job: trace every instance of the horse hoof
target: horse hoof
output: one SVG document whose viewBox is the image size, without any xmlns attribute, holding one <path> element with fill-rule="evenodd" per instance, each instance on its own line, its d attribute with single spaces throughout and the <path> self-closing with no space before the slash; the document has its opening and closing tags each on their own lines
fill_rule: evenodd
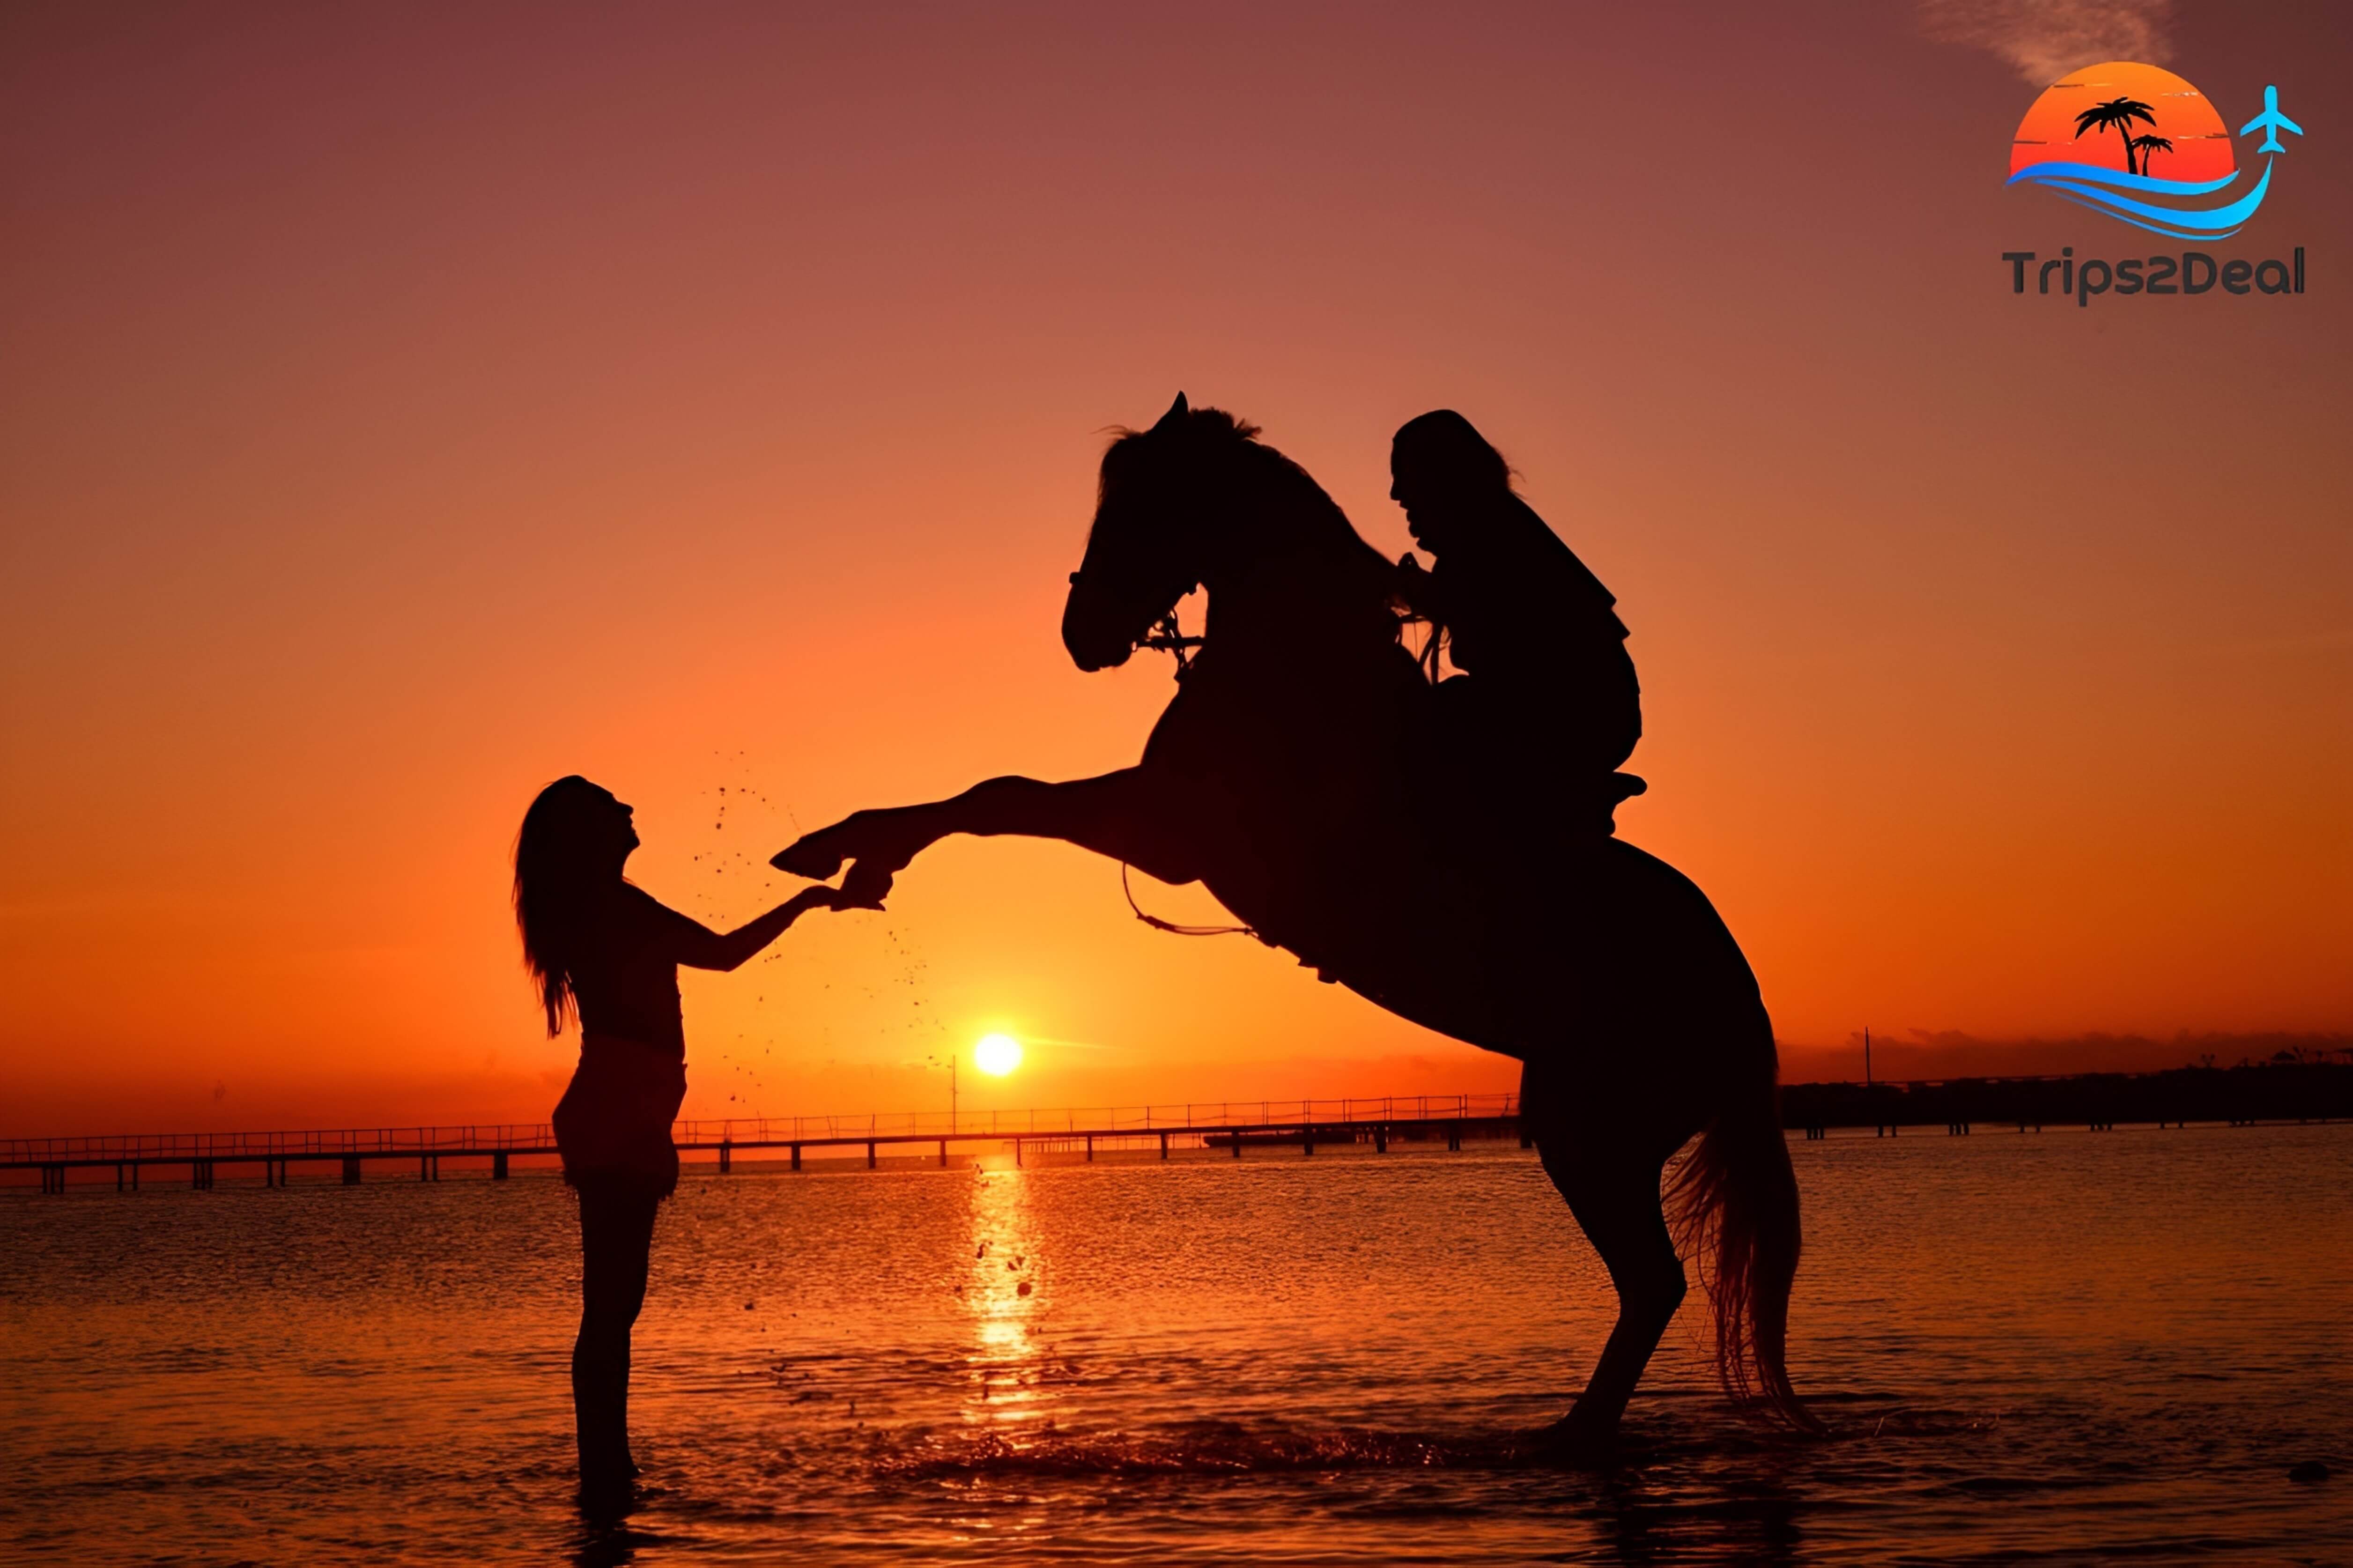
<svg viewBox="0 0 2353 1568">
<path fill-rule="evenodd" d="M 1581 1468 L 1609 1468 L 1620 1462 L 1620 1451 L 1616 1430 L 1598 1430 L 1589 1423 L 1579 1423 L 1573 1415 L 1529 1435 L 1530 1451 L 1548 1462 Z"/>
<path fill-rule="evenodd" d="M 772 858 L 769 863 L 776 868 L 809 879 L 828 880 L 839 871 L 845 857 L 838 853 L 828 853 L 812 843 L 813 837 L 807 835 Z"/>
</svg>

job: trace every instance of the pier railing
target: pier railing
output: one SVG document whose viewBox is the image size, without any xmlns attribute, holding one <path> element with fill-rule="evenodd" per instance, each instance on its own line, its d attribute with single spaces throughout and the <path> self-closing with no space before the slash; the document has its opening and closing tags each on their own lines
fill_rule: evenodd
<svg viewBox="0 0 2353 1568">
<path fill-rule="evenodd" d="M 0 1168 L 53 1162 L 108 1163 L 119 1161 L 184 1163 L 191 1160 L 334 1159 L 348 1156 L 377 1157 L 505 1150 L 512 1152 L 554 1152 L 556 1146 L 552 1128 L 545 1124 L 471 1124 L 463 1126 L 309 1131 L 156 1133 L 0 1139 Z"/>
<path fill-rule="evenodd" d="M 1064 1139 L 1152 1139 L 1155 1134 L 1510 1121 L 1519 1113 L 1516 1093 L 1356 1097 L 1316 1100 L 1161 1103 L 1142 1106 L 845 1114 L 681 1120 L 672 1125 L 673 1142 L 687 1152 L 817 1145 Z M 334 1160 L 555 1152 L 553 1127 L 539 1123 L 330 1130 L 93 1135 L 0 1139 L 0 1167 Z"/>
<path fill-rule="evenodd" d="M 1519 1098 L 1514 1092 L 1476 1095 L 1399 1096 L 1314 1100 L 1165 1103 L 1142 1106 L 888 1113 L 685 1121 L 674 1124 L 673 1140 L 682 1148 L 839 1141 L 986 1140 L 990 1138 L 1106 1137 L 1262 1127 L 1498 1120 L 1517 1117 Z"/>
</svg>

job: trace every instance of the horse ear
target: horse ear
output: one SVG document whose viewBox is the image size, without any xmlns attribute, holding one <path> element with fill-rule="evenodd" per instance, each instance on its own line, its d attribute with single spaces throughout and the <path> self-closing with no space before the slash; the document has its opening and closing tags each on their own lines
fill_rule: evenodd
<svg viewBox="0 0 2353 1568">
<path fill-rule="evenodd" d="M 1187 417 L 1189 411 L 1186 396 L 1180 390 L 1169 409 L 1153 428 L 1156 430 L 1172 428 L 1180 424 Z"/>
</svg>

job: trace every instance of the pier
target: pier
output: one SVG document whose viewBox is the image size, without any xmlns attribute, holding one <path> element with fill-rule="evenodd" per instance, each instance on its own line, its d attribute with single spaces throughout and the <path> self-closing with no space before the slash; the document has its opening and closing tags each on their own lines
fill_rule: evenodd
<svg viewBox="0 0 2353 1568">
<path fill-rule="evenodd" d="M 1311 1157 L 1318 1146 L 1365 1144 L 1384 1154 L 1395 1143 L 1428 1143 L 1459 1151 L 1465 1141 L 1519 1137 L 1518 1098 L 1514 1093 L 1189 1104 L 1010 1111 L 680 1121 L 671 1129 L 680 1154 L 730 1174 L 741 1156 L 765 1153 L 795 1172 L 819 1162 L 876 1169 L 886 1155 L 945 1167 L 956 1155 L 1008 1154 L 1018 1166 L 1043 1160 L 1092 1162 L 1098 1153 L 1170 1158 L 1173 1152 L 1213 1151 L 1239 1158 L 1246 1148 L 1294 1147 Z M 259 1175 L 266 1186 L 285 1185 L 294 1171 L 336 1173 L 343 1184 L 358 1184 L 370 1168 L 419 1181 L 438 1181 L 443 1161 L 486 1163 L 492 1180 L 507 1179 L 519 1158 L 552 1164 L 557 1152 L 553 1128 L 543 1123 L 292 1131 L 121 1135 L 0 1140 L 0 1172 L 37 1170 L 44 1192 L 63 1192 L 70 1171 L 111 1173 L 117 1190 L 137 1190 L 143 1170 L 182 1174 L 194 1188 L 210 1189 L 223 1167 Z"/>
<path fill-rule="evenodd" d="M 1461 1149 L 1466 1142 L 1527 1141 L 1514 1093 L 1189 1104 L 1041 1110 L 679 1121 L 671 1133 L 682 1157 L 731 1174 L 739 1157 L 761 1154 L 796 1173 L 817 1163 L 878 1169 L 884 1159 L 946 1167 L 955 1157 L 1009 1156 L 1015 1164 L 1094 1161 L 1099 1155 L 1166 1159 L 1178 1152 L 1241 1158 L 1246 1151 L 1296 1151 L 1301 1158 L 1345 1147 L 1384 1155 L 1398 1145 Z M 1881 1137 L 2071 1130 L 2107 1133 L 2126 1125 L 2156 1129 L 2353 1120 L 2353 1064 L 2303 1060 L 2157 1072 L 1784 1086 L 1783 1127 L 1813 1142 L 1836 1130 Z M 209 1190 L 224 1168 L 281 1187 L 299 1171 L 357 1185 L 367 1175 L 438 1182 L 445 1160 L 506 1180 L 519 1161 L 552 1166 L 557 1152 L 552 1128 L 543 1123 L 290 1131 L 150 1134 L 0 1139 L 0 1173 L 37 1173 L 42 1192 L 63 1193 L 71 1172 L 111 1173 L 117 1190 L 136 1190 L 151 1171 Z"/>
</svg>

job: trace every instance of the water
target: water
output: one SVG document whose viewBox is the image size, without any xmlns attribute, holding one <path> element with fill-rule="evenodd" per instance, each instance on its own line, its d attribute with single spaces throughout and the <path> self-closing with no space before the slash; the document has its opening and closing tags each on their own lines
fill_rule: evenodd
<svg viewBox="0 0 2353 1568">
<path fill-rule="evenodd" d="M 1794 1373 L 1837 1434 L 1813 1442 L 1742 1426 L 1706 1381 L 1698 1313 L 1679 1320 L 1630 1416 L 1628 1463 L 1602 1476 L 1543 1464 L 1514 1436 L 1561 1413 L 1607 1331 L 1609 1298 L 1597 1266 L 1531 1157 L 1513 1149 L 1206 1158 L 1003 1171 L 690 1174 L 663 1216 L 638 1352 L 634 1427 L 653 1490 L 625 1530 L 586 1527 L 573 1506 L 565 1368 L 577 1266 L 570 1197 L 548 1176 L 467 1181 L 0 1196 L 0 1560 L 37 1563 L 1047 1561 L 1206 1563 L 2353 1561 L 2353 1127 L 2314 1127 L 1797 1142 L 1810 1235 L 1795 1313 Z M 2315 1458 L 2334 1479 L 2299 1485 L 2285 1471 Z"/>
</svg>

